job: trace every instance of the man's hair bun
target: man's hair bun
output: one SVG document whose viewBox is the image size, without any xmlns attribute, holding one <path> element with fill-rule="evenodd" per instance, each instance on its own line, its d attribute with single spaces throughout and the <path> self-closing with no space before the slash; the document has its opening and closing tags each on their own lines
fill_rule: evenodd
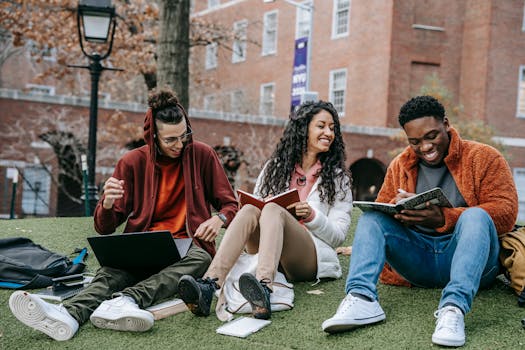
<svg viewBox="0 0 525 350">
<path fill-rule="evenodd" d="M 153 110 L 160 110 L 164 109 L 168 107 L 173 107 L 179 105 L 179 101 L 175 94 L 171 89 L 167 88 L 163 88 L 159 90 L 154 90 L 149 94 L 148 99 L 148 106 Z"/>
</svg>

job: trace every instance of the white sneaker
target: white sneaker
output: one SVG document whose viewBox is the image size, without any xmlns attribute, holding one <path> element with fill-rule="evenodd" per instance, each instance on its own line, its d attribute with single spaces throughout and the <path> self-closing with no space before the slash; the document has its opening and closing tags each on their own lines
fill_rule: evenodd
<svg viewBox="0 0 525 350">
<path fill-rule="evenodd" d="M 22 291 L 17 291 L 12 293 L 9 299 L 9 306 L 14 316 L 20 321 L 26 325 L 44 333 L 54 339 L 60 341 L 68 340 L 74 336 L 78 329 L 79 325 L 77 321 L 72 317 L 62 305 L 53 304 L 42 300 L 38 296 Z"/>
<path fill-rule="evenodd" d="M 377 301 L 372 301 L 370 302 L 354 296 L 349 293 L 341 302 L 334 316 L 324 321 L 322 325 L 323 331 L 330 333 L 335 333 L 349 330 L 369 324 L 380 322 L 386 318 L 385 314 L 380 305 Z"/>
<path fill-rule="evenodd" d="M 133 331 L 142 332 L 151 329 L 154 323 L 154 316 L 150 312 L 140 309 L 130 296 L 120 296 L 116 298 L 102 302 L 90 317 L 90 321 L 98 328 L 110 329 L 120 331 Z"/>
<path fill-rule="evenodd" d="M 464 317 L 463 313 L 458 307 L 452 306 L 446 306 L 434 312 L 434 316 L 437 318 L 435 331 L 432 336 L 432 342 L 439 345 L 456 347 L 465 345 Z"/>
</svg>

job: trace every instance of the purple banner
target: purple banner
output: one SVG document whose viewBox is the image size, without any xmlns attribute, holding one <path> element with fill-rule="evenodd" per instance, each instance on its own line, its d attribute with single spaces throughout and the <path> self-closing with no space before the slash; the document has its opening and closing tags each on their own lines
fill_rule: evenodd
<svg viewBox="0 0 525 350">
<path fill-rule="evenodd" d="M 308 52 L 307 48 L 308 42 L 307 36 L 302 38 L 296 39 L 295 44 L 295 50 L 294 63 L 292 77 L 291 100 L 291 110 L 293 111 L 296 107 L 300 105 L 301 101 L 301 96 L 306 92 L 307 76 L 307 56 Z"/>
</svg>

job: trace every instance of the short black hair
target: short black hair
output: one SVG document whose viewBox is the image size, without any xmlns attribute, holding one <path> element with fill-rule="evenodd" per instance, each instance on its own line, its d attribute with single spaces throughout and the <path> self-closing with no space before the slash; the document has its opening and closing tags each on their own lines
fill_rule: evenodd
<svg viewBox="0 0 525 350">
<path fill-rule="evenodd" d="M 406 123 L 418 118 L 427 117 L 431 116 L 441 121 L 443 121 L 445 117 L 445 110 L 442 104 L 435 98 L 431 96 L 426 95 L 422 96 L 417 96 L 411 99 L 402 106 L 399 113 L 398 120 L 402 128 Z"/>
</svg>

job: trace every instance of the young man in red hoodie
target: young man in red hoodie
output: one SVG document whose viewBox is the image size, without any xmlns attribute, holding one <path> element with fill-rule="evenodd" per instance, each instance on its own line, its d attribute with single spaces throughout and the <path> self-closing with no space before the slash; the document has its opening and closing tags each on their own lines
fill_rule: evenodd
<svg viewBox="0 0 525 350">
<path fill-rule="evenodd" d="M 125 331 L 147 331 L 153 326 L 154 316 L 144 309 L 177 293 L 179 280 L 182 275 L 201 276 L 207 269 L 215 252 L 215 239 L 221 228 L 227 226 L 237 211 L 237 202 L 230 184 L 214 150 L 206 144 L 192 140 L 192 132 L 187 114 L 171 90 L 162 90 L 150 95 L 144 125 L 144 138 L 146 145 L 125 154 L 116 165 L 113 175 L 104 183 L 104 194 L 96 207 L 94 215 L 95 229 L 101 234 L 112 234 L 119 225 L 126 223 L 124 232 L 169 230 L 174 238 L 193 238 L 193 243 L 186 256 L 178 262 L 154 273 L 149 273 L 104 267 L 99 269 L 91 284 L 79 294 L 60 305 L 50 304 L 24 291 L 16 291 L 10 298 L 9 305 L 14 315 L 23 323 L 48 335 L 56 340 L 67 340 L 74 336 L 79 326 L 90 319 L 96 327 Z M 211 206 L 218 212 L 212 216 Z"/>
</svg>

